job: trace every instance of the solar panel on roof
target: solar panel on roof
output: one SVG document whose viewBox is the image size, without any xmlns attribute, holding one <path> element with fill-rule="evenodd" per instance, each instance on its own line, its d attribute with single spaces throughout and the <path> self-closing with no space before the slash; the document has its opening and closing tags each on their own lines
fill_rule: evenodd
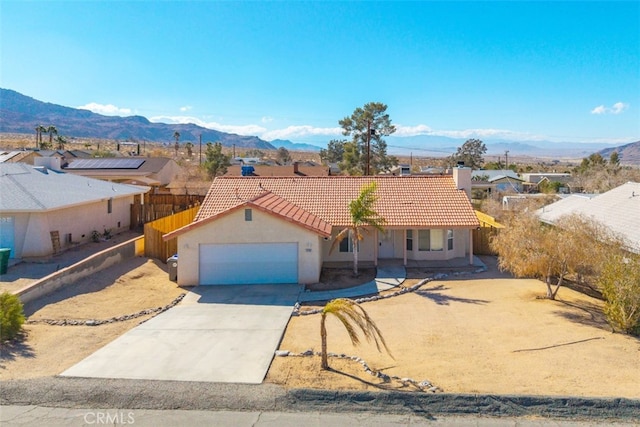
<svg viewBox="0 0 640 427">
<path fill-rule="evenodd" d="M 138 169 L 145 161 L 145 159 L 119 158 L 105 158 L 103 159 L 85 159 L 75 160 L 68 165 L 66 169 Z"/>
</svg>

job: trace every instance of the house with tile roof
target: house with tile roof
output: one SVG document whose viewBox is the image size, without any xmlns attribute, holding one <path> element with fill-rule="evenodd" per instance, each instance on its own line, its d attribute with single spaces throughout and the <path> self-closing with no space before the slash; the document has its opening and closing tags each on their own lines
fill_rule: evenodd
<svg viewBox="0 0 640 427">
<path fill-rule="evenodd" d="M 471 263 L 473 259 L 472 230 L 480 225 L 470 202 L 470 169 L 456 168 L 451 175 L 411 176 L 376 176 L 354 177 L 347 176 L 307 177 L 219 177 L 214 180 L 194 222 L 165 235 L 164 240 L 177 239 L 178 255 L 178 285 L 183 286 L 218 284 L 288 283 L 318 283 L 323 263 L 353 262 L 351 239 L 344 239 L 339 246 L 333 244 L 338 232 L 351 224 L 348 203 L 357 198 L 363 188 L 372 182 L 377 184 L 375 209 L 386 221 L 384 234 L 371 228 L 359 244 L 358 260 L 376 265 L 381 260 L 396 260 L 406 265 L 412 261 L 466 258 Z"/>
<path fill-rule="evenodd" d="M 129 229 L 131 206 L 136 195 L 141 195 L 147 192 L 150 188 L 113 183 L 56 171 L 43 166 L 33 166 L 21 163 L 2 163 L 0 167 L 0 247 L 11 249 L 10 258 L 46 257 L 74 246 L 79 243 L 90 242 L 93 230 L 103 233 L 105 229 L 115 234 Z"/>
<path fill-rule="evenodd" d="M 553 225 L 562 217 L 573 214 L 578 214 L 594 220 L 606 226 L 613 232 L 625 240 L 629 251 L 640 254 L 640 183 L 628 182 L 622 185 L 604 193 L 596 195 L 573 194 L 538 210 L 536 212 L 541 221 Z"/>
</svg>

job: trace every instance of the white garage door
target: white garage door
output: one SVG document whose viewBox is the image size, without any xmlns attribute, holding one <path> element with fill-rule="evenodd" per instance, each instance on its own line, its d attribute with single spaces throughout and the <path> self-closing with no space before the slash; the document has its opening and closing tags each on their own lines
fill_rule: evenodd
<svg viewBox="0 0 640 427">
<path fill-rule="evenodd" d="M 298 250 L 297 243 L 258 243 L 254 244 L 226 244 L 222 245 L 214 244 L 200 246 L 199 264 L 200 268 L 199 276 L 201 285 L 255 284 L 283 284 L 298 283 Z"/>
</svg>

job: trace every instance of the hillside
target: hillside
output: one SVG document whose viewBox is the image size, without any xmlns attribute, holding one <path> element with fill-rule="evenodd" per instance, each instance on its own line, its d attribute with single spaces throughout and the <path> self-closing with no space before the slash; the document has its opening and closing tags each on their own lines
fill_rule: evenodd
<svg viewBox="0 0 640 427">
<path fill-rule="evenodd" d="M 603 157 L 608 159 L 613 151 L 619 152 L 618 153 L 621 163 L 626 164 L 640 164 L 640 141 L 635 142 L 624 145 L 617 147 L 608 148 L 598 151 Z"/>
<path fill-rule="evenodd" d="M 120 117 L 100 115 L 87 110 L 77 109 L 40 101 L 11 90 L 0 88 L 0 133 L 35 133 L 34 128 L 38 125 L 48 126 L 52 125 L 56 127 L 60 135 L 71 137 L 160 142 L 174 142 L 173 135 L 176 130 L 180 133 L 180 142 L 198 142 L 201 134 L 203 143 L 220 141 L 224 146 L 235 146 L 240 148 L 275 149 L 273 145 L 255 136 L 244 136 L 216 131 L 192 124 L 175 124 L 153 123 L 141 116 Z"/>
</svg>

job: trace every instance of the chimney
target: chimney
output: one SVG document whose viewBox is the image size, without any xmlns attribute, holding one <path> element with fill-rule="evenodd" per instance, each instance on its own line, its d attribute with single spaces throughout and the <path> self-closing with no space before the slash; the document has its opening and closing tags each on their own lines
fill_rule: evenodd
<svg viewBox="0 0 640 427">
<path fill-rule="evenodd" d="M 453 178 L 457 188 L 465 191 L 469 199 L 471 199 L 471 168 L 464 167 L 463 165 L 459 165 L 453 168 Z"/>
<path fill-rule="evenodd" d="M 299 162 L 295 161 L 294 163 L 293 161 L 293 173 L 297 175 L 299 172 Z"/>
</svg>

